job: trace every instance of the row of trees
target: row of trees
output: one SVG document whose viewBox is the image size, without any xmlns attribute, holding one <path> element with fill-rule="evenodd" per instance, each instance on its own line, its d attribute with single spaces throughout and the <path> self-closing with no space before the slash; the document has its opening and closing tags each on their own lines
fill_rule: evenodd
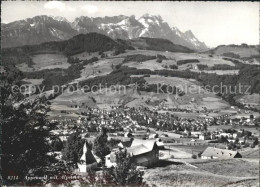
<svg viewBox="0 0 260 187">
<path fill-rule="evenodd" d="M 215 66 L 209 67 L 206 65 L 202 64 L 198 64 L 197 66 L 199 70 L 239 70 L 239 67 L 235 66 L 231 66 L 226 64 L 217 64 L 213 65 Z"/>
<path fill-rule="evenodd" d="M 128 61 L 142 62 L 154 59 L 156 59 L 156 56 L 152 56 L 140 54 L 135 54 L 137 55 L 128 55 L 124 58 L 123 63 L 130 62 Z"/>
<path fill-rule="evenodd" d="M 187 59 L 183 60 L 178 60 L 177 63 L 178 66 L 190 63 L 197 63 L 201 62 L 197 59 Z"/>
</svg>

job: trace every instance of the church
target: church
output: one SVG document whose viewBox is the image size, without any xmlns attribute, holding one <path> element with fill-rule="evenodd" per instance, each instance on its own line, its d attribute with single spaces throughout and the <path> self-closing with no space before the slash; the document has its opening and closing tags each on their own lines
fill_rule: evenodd
<svg viewBox="0 0 260 187">
<path fill-rule="evenodd" d="M 98 166 L 99 163 L 101 163 L 101 159 L 95 155 L 93 153 L 87 146 L 86 142 L 85 141 L 83 148 L 83 153 L 78 164 L 78 171 L 81 172 L 86 172 L 90 170 L 95 170 Z"/>
</svg>

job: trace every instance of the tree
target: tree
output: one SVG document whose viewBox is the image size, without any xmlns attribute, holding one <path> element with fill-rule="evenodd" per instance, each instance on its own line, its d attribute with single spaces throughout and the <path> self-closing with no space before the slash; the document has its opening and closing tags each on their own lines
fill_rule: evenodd
<svg viewBox="0 0 260 187">
<path fill-rule="evenodd" d="M 125 47 L 117 47 L 114 52 L 113 55 L 115 56 L 126 52 L 124 48 Z"/>
<path fill-rule="evenodd" d="M 75 132 L 69 136 L 64 149 L 62 151 L 62 158 L 66 161 L 72 163 L 74 165 L 76 165 L 78 163 L 82 153 L 83 149 L 84 142 L 85 142 L 81 137 L 79 132 Z"/>
<path fill-rule="evenodd" d="M 162 59 L 158 58 L 157 58 L 156 62 L 161 63 L 162 63 Z"/>
<path fill-rule="evenodd" d="M 110 152 L 110 150 L 107 143 L 107 129 L 103 127 L 101 130 L 100 134 L 98 135 L 94 141 L 93 146 L 93 150 L 96 155 L 104 162 L 105 160 L 105 156 L 109 154 Z"/>
<path fill-rule="evenodd" d="M 115 148 L 119 146 L 117 145 L 122 141 L 115 139 L 111 139 L 111 140 L 107 142 L 107 144 L 111 151 L 113 151 L 111 150 Z"/>
<path fill-rule="evenodd" d="M 172 69 L 178 69 L 178 66 L 177 66 L 173 64 L 174 65 L 169 65 L 169 68 Z"/>
<path fill-rule="evenodd" d="M 237 136 L 234 143 L 237 144 L 239 143 L 239 138 Z"/>
<path fill-rule="evenodd" d="M 57 138 L 53 140 L 51 144 L 53 151 L 61 151 L 63 147 L 63 145 L 62 141 L 58 138 Z"/>
<path fill-rule="evenodd" d="M 222 135 L 218 138 L 218 142 L 221 143 L 228 143 L 228 142 L 227 138 Z"/>
<path fill-rule="evenodd" d="M 24 177 L 30 172 L 36 173 L 40 172 L 45 174 L 45 167 L 53 167 L 57 161 L 53 157 L 46 154 L 51 151 L 50 141 L 53 137 L 50 132 L 54 128 L 56 124 L 50 123 L 47 118 L 47 113 L 49 109 L 48 103 L 45 97 L 39 97 L 33 100 L 25 100 L 23 96 L 17 91 L 19 90 L 12 91 L 11 85 L 6 85 L 1 87 L 0 104 L 0 120 L 2 131 L 2 142 L 1 146 L 2 150 L 2 155 L 1 159 L 2 167 L 2 176 L 7 185 L 24 181 Z M 18 176 L 17 180 L 13 181 L 8 180 L 8 176 Z"/>
<path fill-rule="evenodd" d="M 228 143 L 228 149 L 229 149 L 233 150 L 236 146 L 232 141 Z"/>
<path fill-rule="evenodd" d="M 143 184 L 143 178 L 142 178 L 144 173 L 140 171 L 137 170 L 135 165 L 133 163 L 132 159 L 127 152 L 125 148 L 124 150 L 116 152 L 116 167 L 112 168 L 108 170 L 108 175 L 112 177 L 113 182 L 117 184 L 115 185 L 128 185 L 139 186 Z"/>
<path fill-rule="evenodd" d="M 193 153 L 191 157 L 194 159 L 197 159 L 197 156 L 194 154 Z"/>
<path fill-rule="evenodd" d="M 257 137 L 254 138 L 253 146 L 255 146 L 259 144 L 259 141 Z"/>
</svg>

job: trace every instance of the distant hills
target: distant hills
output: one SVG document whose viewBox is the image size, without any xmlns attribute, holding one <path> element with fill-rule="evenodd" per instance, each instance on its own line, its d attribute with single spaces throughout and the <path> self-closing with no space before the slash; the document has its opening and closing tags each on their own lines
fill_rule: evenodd
<svg viewBox="0 0 260 187">
<path fill-rule="evenodd" d="M 182 52 L 187 53 L 194 52 L 194 50 L 192 50 L 187 47 L 185 47 L 181 45 L 177 45 L 166 39 L 156 38 L 140 37 L 142 38 L 134 38 L 136 39 L 127 40 L 127 44 L 134 47 L 136 49 L 148 50 L 161 51 L 178 52 Z"/>
<path fill-rule="evenodd" d="M 260 64 L 260 62 L 259 45 L 249 45 L 245 44 L 237 45 L 232 44 L 230 45 L 222 45 L 218 46 L 215 48 L 208 51 L 206 51 L 214 55 L 219 55 L 233 58 L 245 60 L 246 62 L 254 64 Z"/>
<path fill-rule="evenodd" d="M 8 48 L 3 48 L 2 51 L 3 56 L 8 54 L 15 55 L 22 52 L 27 54 L 53 52 L 60 52 L 68 56 L 78 54 L 84 52 L 93 52 L 116 51 L 122 51 L 118 53 L 120 53 L 125 50 L 143 49 L 144 50 L 166 51 L 173 52 L 180 52 L 189 53 L 194 51 L 186 47 L 179 45 L 174 44 L 170 41 L 165 39 L 155 38 L 143 38 L 145 37 L 129 40 L 125 40 L 119 39 L 115 40 L 105 35 L 97 33 L 90 33 L 86 34 L 80 34 L 68 40 L 47 42 L 36 45 L 25 45 L 20 47 Z"/>
<path fill-rule="evenodd" d="M 169 40 L 175 44 L 184 46 L 194 50 L 203 50 L 208 49 L 206 45 L 198 40 L 191 31 L 182 32 L 176 27 L 170 27 L 167 22 L 163 21 L 161 17 L 146 14 L 137 19 L 134 15 L 129 17 L 123 15 L 111 17 L 100 17 L 92 18 L 84 16 L 78 17 L 72 22 L 70 22 L 66 19 L 62 17 L 53 17 L 44 15 L 17 21 L 6 24 L 1 24 L 2 48 L 39 44 L 45 42 L 67 40 L 77 35 L 95 32 L 108 36 L 114 39 L 121 39 L 125 40 L 143 37 L 148 38 L 161 38 Z"/>
<path fill-rule="evenodd" d="M 209 51 L 212 53 L 218 55 L 222 55 L 226 53 L 233 53 L 240 56 L 241 57 L 249 57 L 255 55 L 259 55 L 259 46 L 255 45 L 249 45 L 245 44 L 237 45 L 232 44 L 230 45 L 221 45 Z"/>
</svg>

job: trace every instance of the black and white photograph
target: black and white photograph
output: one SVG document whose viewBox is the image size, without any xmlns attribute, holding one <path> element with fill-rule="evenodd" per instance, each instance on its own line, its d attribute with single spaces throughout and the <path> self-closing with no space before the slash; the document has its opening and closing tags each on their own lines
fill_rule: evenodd
<svg viewBox="0 0 260 187">
<path fill-rule="evenodd" d="M 9 187 L 35 186 L 52 187 L 124 187 L 259 187 L 260 71 L 259 24 L 260 3 L 256 1 L 80 1 L 28 1 L 1 1 L 0 107 L 0 186 Z"/>
</svg>

